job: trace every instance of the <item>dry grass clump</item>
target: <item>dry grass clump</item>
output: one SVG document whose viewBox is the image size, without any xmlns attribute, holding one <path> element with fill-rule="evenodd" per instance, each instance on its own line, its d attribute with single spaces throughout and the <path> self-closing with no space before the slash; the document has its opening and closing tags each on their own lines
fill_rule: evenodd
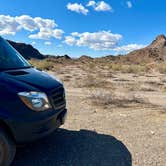
<svg viewBox="0 0 166 166">
<path fill-rule="evenodd" d="M 118 63 L 110 63 L 109 68 L 110 70 L 115 71 L 119 71 L 125 73 L 133 73 L 135 74 L 142 73 L 150 71 L 149 67 L 145 65 L 129 65 Z"/>
<path fill-rule="evenodd" d="M 79 63 L 79 68 L 86 72 L 92 72 L 96 71 L 96 70 L 98 66 L 99 65 L 95 63 L 90 61 L 88 62 L 87 60 L 86 62 L 82 61 L 78 62 L 77 60 L 77 63 Z"/>
<path fill-rule="evenodd" d="M 80 79 L 77 83 L 77 84 L 79 87 L 88 88 L 107 88 L 114 89 L 114 87 L 110 81 L 109 81 L 105 78 L 101 78 L 97 75 L 87 74 L 88 75 L 84 77 L 80 82 Z"/>
<path fill-rule="evenodd" d="M 160 87 L 160 89 L 162 92 L 166 92 L 166 85 L 164 85 Z"/>
<path fill-rule="evenodd" d="M 126 84 L 125 83 L 124 88 L 125 88 L 130 91 L 136 91 L 140 90 L 141 85 L 138 83 L 132 83 L 128 84 L 130 83 Z"/>
<path fill-rule="evenodd" d="M 136 73 L 134 74 L 145 73 L 155 71 L 159 71 L 161 73 L 165 74 L 166 72 L 166 62 L 156 63 L 158 62 L 148 62 L 143 60 L 141 63 L 133 63 L 126 61 L 116 61 L 109 59 L 111 60 L 105 59 L 96 59 L 92 60 L 88 59 L 87 60 L 82 62 L 83 61 L 78 60 L 76 61 L 78 65 L 79 63 L 81 67 L 84 70 L 93 72 L 94 71 L 98 69 L 108 70 L 113 71 L 118 71 L 126 73 Z M 72 63 L 72 60 L 71 61 Z"/>
<path fill-rule="evenodd" d="M 42 70 L 52 70 L 54 68 L 55 64 L 56 63 L 46 60 L 48 59 L 40 60 L 31 59 L 30 61 L 29 59 L 30 64 L 31 64 L 36 67 Z"/>
<path fill-rule="evenodd" d="M 123 72 L 124 71 L 126 73 L 133 73 L 137 74 L 138 73 L 147 72 L 148 70 L 149 69 L 145 66 L 142 66 L 138 65 L 140 66 L 136 65 L 127 65 L 126 67 L 125 65 L 122 71 Z"/>
<path fill-rule="evenodd" d="M 107 106 L 111 104 L 113 104 L 111 103 L 115 100 L 115 96 L 113 92 L 109 92 L 99 91 L 94 91 L 90 93 L 92 94 L 91 95 L 90 98 L 94 104 L 98 105 L 99 106 Z"/>
<path fill-rule="evenodd" d="M 129 107 L 131 103 L 132 104 L 150 104 L 148 100 L 149 99 L 147 99 L 140 97 L 139 97 L 135 95 L 124 95 L 120 96 L 116 94 L 112 91 L 106 91 L 102 90 L 104 91 L 95 91 L 91 92 L 91 96 L 90 99 L 92 100 L 93 104 L 100 106 L 104 106 L 105 107 L 109 106 L 113 105 L 111 106 L 122 107 Z"/>
<path fill-rule="evenodd" d="M 29 63 L 41 70 L 44 70 L 49 71 L 47 70 L 51 71 L 55 71 L 59 70 L 59 72 L 62 66 L 61 64 L 57 63 L 56 63 L 48 58 L 45 59 L 41 60 L 31 59 L 30 58 Z"/>
<path fill-rule="evenodd" d="M 155 87 L 143 84 L 140 88 L 140 91 L 149 92 L 157 91 L 157 88 Z"/>
<path fill-rule="evenodd" d="M 69 75 L 65 75 L 60 79 L 64 82 L 69 82 L 73 77 Z"/>
<path fill-rule="evenodd" d="M 157 64 L 157 67 L 158 71 L 162 74 L 166 74 L 166 62 L 161 63 Z"/>
</svg>

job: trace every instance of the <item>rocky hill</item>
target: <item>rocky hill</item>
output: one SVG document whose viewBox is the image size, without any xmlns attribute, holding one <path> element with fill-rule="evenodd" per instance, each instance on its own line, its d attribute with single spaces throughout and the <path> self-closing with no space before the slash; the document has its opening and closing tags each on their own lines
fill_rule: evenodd
<svg viewBox="0 0 166 166">
<path fill-rule="evenodd" d="M 112 55 L 99 58 L 92 58 L 88 56 L 85 55 L 78 58 L 78 60 L 83 61 L 89 61 L 94 60 L 101 61 L 114 61 L 115 63 L 119 63 L 137 64 L 144 63 L 161 62 L 166 61 L 166 38 L 164 35 L 160 35 L 156 37 L 156 38 L 150 45 L 142 49 L 137 50 L 133 51 L 126 55 L 112 56 Z M 22 43 L 17 43 L 12 41 L 8 41 L 11 45 L 27 59 L 35 58 L 36 59 L 40 59 L 49 58 L 53 60 L 58 59 L 67 60 L 71 59 L 68 55 L 60 56 L 43 55 L 36 49 L 32 46 L 28 44 Z"/>
<path fill-rule="evenodd" d="M 18 43 L 11 41 L 7 41 L 20 53 L 21 53 L 22 56 L 27 59 L 33 58 L 38 59 L 44 59 L 44 55 L 41 54 L 38 50 L 33 47 L 31 46 L 33 45 L 22 43 Z"/>
<path fill-rule="evenodd" d="M 157 36 L 155 40 L 148 46 L 142 49 L 136 50 L 132 52 L 131 52 L 125 56 L 121 57 L 120 59 L 126 62 L 137 63 L 160 62 L 166 61 L 166 37 L 164 35 L 160 35 L 158 36 Z"/>
<path fill-rule="evenodd" d="M 115 56 L 111 55 L 103 57 L 97 58 L 92 59 L 86 56 L 82 56 L 79 60 L 89 61 L 94 60 L 94 61 L 111 62 L 117 63 L 130 64 L 138 64 L 151 63 L 158 62 L 156 63 L 162 62 L 166 62 L 166 37 L 163 35 L 158 35 L 155 40 L 148 46 L 144 48 L 137 50 L 131 52 L 125 55 L 121 55 Z"/>
<path fill-rule="evenodd" d="M 57 59 L 57 60 L 59 59 L 64 60 L 62 59 L 67 60 L 72 59 L 67 55 L 60 56 L 58 55 L 59 56 L 51 55 L 45 55 L 41 54 L 38 50 L 31 45 L 30 44 L 20 43 L 8 40 L 8 41 L 22 56 L 26 59 L 32 59 L 30 58 L 37 59 L 43 59 L 48 58 L 53 60 Z"/>
</svg>

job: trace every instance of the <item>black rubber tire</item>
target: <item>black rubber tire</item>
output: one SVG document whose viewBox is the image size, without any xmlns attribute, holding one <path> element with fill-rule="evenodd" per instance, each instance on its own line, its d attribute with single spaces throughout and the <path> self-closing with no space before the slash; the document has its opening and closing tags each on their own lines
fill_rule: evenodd
<svg viewBox="0 0 166 166">
<path fill-rule="evenodd" d="M 0 127 L 0 166 L 10 166 L 10 165 L 12 162 L 14 158 L 16 151 L 16 146 L 13 140 L 12 139 L 3 128 Z"/>
</svg>

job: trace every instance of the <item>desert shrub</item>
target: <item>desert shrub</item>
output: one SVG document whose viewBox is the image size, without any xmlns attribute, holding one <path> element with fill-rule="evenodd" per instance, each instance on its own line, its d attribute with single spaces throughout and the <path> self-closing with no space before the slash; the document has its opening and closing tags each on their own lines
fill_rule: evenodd
<svg viewBox="0 0 166 166">
<path fill-rule="evenodd" d="M 96 73 L 98 68 L 100 65 L 95 63 L 96 62 L 85 62 L 87 63 L 83 63 L 80 67 L 83 71 L 90 73 Z"/>
<path fill-rule="evenodd" d="M 119 64 L 110 63 L 109 68 L 110 69 L 114 71 L 121 71 L 122 70 L 122 66 L 123 65 Z"/>
<path fill-rule="evenodd" d="M 157 90 L 158 89 L 153 86 L 145 85 L 143 85 L 140 87 L 140 91 L 145 91 L 143 92 L 148 91 L 150 92 L 157 91 Z"/>
<path fill-rule="evenodd" d="M 164 85 L 160 87 L 161 91 L 166 92 L 166 85 Z"/>
<path fill-rule="evenodd" d="M 157 65 L 157 67 L 158 71 L 162 74 L 166 74 L 166 63 L 161 63 Z"/>
<path fill-rule="evenodd" d="M 96 64 L 92 62 L 87 64 L 89 65 L 87 66 L 89 69 L 90 70 L 94 70 L 96 68 Z"/>
<path fill-rule="evenodd" d="M 108 88 L 113 89 L 114 87 L 111 82 L 110 83 L 107 79 L 99 77 L 99 75 L 96 75 L 88 74 L 81 80 L 83 81 L 79 81 L 78 84 L 79 87 L 92 88 Z"/>
<path fill-rule="evenodd" d="M 147 70 L 146 66 L 134 65 L 128 65 L 123 67 L 123 72 L 128 73 L 140 73 L 148 71 Z"/>
<path fill-rule="evenodd" d="M 54 62 L 49 61 L 46 59 L 42 60 L 38 60 L 32 59 L 28 61 L 34 66 L 42 70 L 52 70 L 53 69 L 55 65 Z"/>
<path fill-rule="evenodd" d="M 112 62 L 109 66 L 109 69 L 115 71 L 119 71 L 125 73 L 135 73 L 135 74 L 149 71 L 148 67 L 145 65 L 129 65 L 117 63 L 113 64 Z"/>
<path fill-rule="evenodd" d="M 133 94 L 134 95 L 130 95 L 126 96 L 127 95 L 120 96 L 116 95 L 113 91 L 107 91 L 101 90 L 103 91 L 97 90 L 99 91 L 91 91 L 90 94 L 91 94 L 90 98 L 92 102 L 96 105 L 100 106 L 104 106 L 105 107 L 110 105 L 118 107 L 125 107 L 130 106 L 128 105 L 134 103 L 141 104 L 150 104 L 148 100 L 149 99 L 147 99 L 140 97 L 137 96 Z"/>
<path fill-rule="evenodd" d="M 115 98 L 115 94 L 114 96 L 113 91 L 112 93 L 101 91 L 94 91 L 89 93 L 91 93 L 91 94 L 90 98 L 95 105 L 102 106 L 106 106 L 112 104 Z"/>
</svg>

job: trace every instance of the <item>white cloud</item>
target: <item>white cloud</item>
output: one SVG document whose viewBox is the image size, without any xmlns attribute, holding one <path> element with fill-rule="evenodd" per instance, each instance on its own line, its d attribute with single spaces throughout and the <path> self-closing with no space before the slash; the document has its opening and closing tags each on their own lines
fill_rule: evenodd
<svg viewBox="0 0 166 166">
<path fill-rule="evenodd" d="M 37 43 L 34 41 L 30 44 L 35 45 Z"/>
<path fill-rule="evenodd" d="M 59 29 L 54 29 L 53 32 L 53 37 L 58 38 L 56 39 L 61 39 L 64 32 L 63 30 Z"/>
<path fill-rule="evenodd" d="M 113 50 L 119 53 L 126 53 L 139 49 L 146 47 L 146 45 L 138 44 L 128 44 L 130 45 L 126 45 L 114 48 Z"/>
<path fill-rule="evenodd" d="M 14 17 L 7 15 L 0 15 L 0 35 L 15 35 L 16 33 L 22 29 L 32 32 L 37 31 L 39 31 L 35 34 L 31 34 L 30 33 L 29 38 L 36 39 L 49 39 L 52 37 L 57 39 L 61 39 L 64 32 L 63 30 L 55 28 L 57 27 L 57 25 L 54 20 L 48 19 L 44 19 L 40 17 L 34 17 L 34 18 L 28 15 L 23 15 Z"/>
<path fill-rule="evenodd" d="M 78 47 L 84 46 L 94 50 L 105 50 L 110 51 L 108 50 L 114 51 L 118 53 L 126 53 L 130 52 L 134 50 L 140 49 L 144 47 L 145 47 L 145 45 L 137 44 L 131 44 L 119 46 L 119 43 L 122 38 L 122 35 L 118 34 L 114 34 L 110 31 L 99 31 L 97 32 L 92 32 L 94 33 L 87 32 L 81 33 L 75 32 L 71 33 L 71 36 L 66 36 L 64 41 L 63 42 L 71 46 L 80 46 Z"/>
<path fill-rule="evenodd" d="M 133 6 L 131 1 L 127 1 L 126 3 L 128 8 L 132 8 L 132 6 Z"/>
<path fill-rule="evenodd" d="M 54 20 L 48 19 L 44 19 L 40 17 L 35 17 L 33 18 L 28 15 L 22 15 L 20 16 L 16 16 L 15 18 L 16 22 L 20 24 L 20 26 L 26 30 L 31 31 L 33 31 L 37 29 L 52 29 L 57 26 L 57 25 Z"/>
<path fill-rule="evenodd" d="M 89 6 L 94 7 L 92 8 L 96 11 L 113 11 L 112 7 L 107 3 L 103 1 L 99 1 L 97 2 L 93 1 L 89 1 L 87 5 L 85 6 L 91 7 Z"/>
<path fill-rule="evenodd" d="M 24 28 L 25 30 L 32 31 L 36 30 L 38 27 L 36 23 L 33 18 L 27 15 L 23 15 L 21 16 L 17 16 L 14 18 L 17 23 L 19 24 L 20 28 Z"/>
<path fill-rule="evenodd" d="M 37 24 L 39 28 L 46 28 L 51 29 L 55 27 L 57 27 L 57 25 L 54 20 L 48 19 L 44 19 L 40 17 L 35 17 L 34 20 Z"/>
<path fill-rule="evenodd" d="M 57 39 L 61 39 L 64 32 L 63 30 L 59 29 L 46 29 L 42 28 L 37 34 L 33 34 L 29 35 L 29 38 L 34 39 L 39 39 L 48 40 L 52 37 L 56 38 Z"/>
<path fill-rule="evenodd" d="M 9 15 L 0 15 L 0 35 L 15 35 L 17 31 L 21 30 L 20 29 L 19 23 L 17 23 L 14 17 L 10 17 Z"/>
<path fill-rule="evenodd" d="M 77 32 L 72 32 L 71 35 L 77 37 L 81 34 Z"/>
<path fill-rule="evenodd" d="M 75 32 L 71 34 L 73 36 L 69 36 L 65 37 L 65 41 L 64 42 L 69 45 L 84 46 L 88 47 L 94 50 L 110 50 L 116 47 L 118 43 L 122 37 L 120 34 L 114 34 L 109 31 L 100 31 L 98 32 L 92 32 L 94 33 L 87 32 L 81 33 Z"/>
<path fill-rule="evenodd" d="M 37 34 L 32 34 L 28 36 L 29 38 L 34 39 L 38 39 L 49 40 L 52 35 L 51 33 L 52 31 L 51 30 L 47 30 L 43 29 L 44 30 L 40 30 Z"/>
<path fill-rule="evenodd" d="M 82 4 L 75 3 L 71 4 L 73 3 L 68 3 L 67 5 L 67 9 L 78 13 L 83 13 L 81 14 L 87 15 L 88 11 L 89 10 L 85 8 Z"/>
<path fill-rule="evenodd" d="M 48 41 L 47 41 L 43 44 L 47 45 L 51 45 L 52 43 Z"/>
<path fill-rule="evenodd" d="M 66 36 L 64 42 L 65 43 L 72 46 L 75 45 L 76 45 L 77 41 L 74 37 L 70 36 Z"/>
<path fill-rule="evenodd" d="M 87 7 L 92 6 L 94 7 L 96 4 L 96 2 L 94 1 L 89 1 L 87 5 L 85 6 L 89 6 Z"/>
<path fill-rule="evenodd" d="M 98 3 L 97 1 L 95 8 L 93 8 L 97 11 L 112 11 L 113 10 L 111 6 L 105 2 L 103 1 L 99 1 Z"/>
</svg>

